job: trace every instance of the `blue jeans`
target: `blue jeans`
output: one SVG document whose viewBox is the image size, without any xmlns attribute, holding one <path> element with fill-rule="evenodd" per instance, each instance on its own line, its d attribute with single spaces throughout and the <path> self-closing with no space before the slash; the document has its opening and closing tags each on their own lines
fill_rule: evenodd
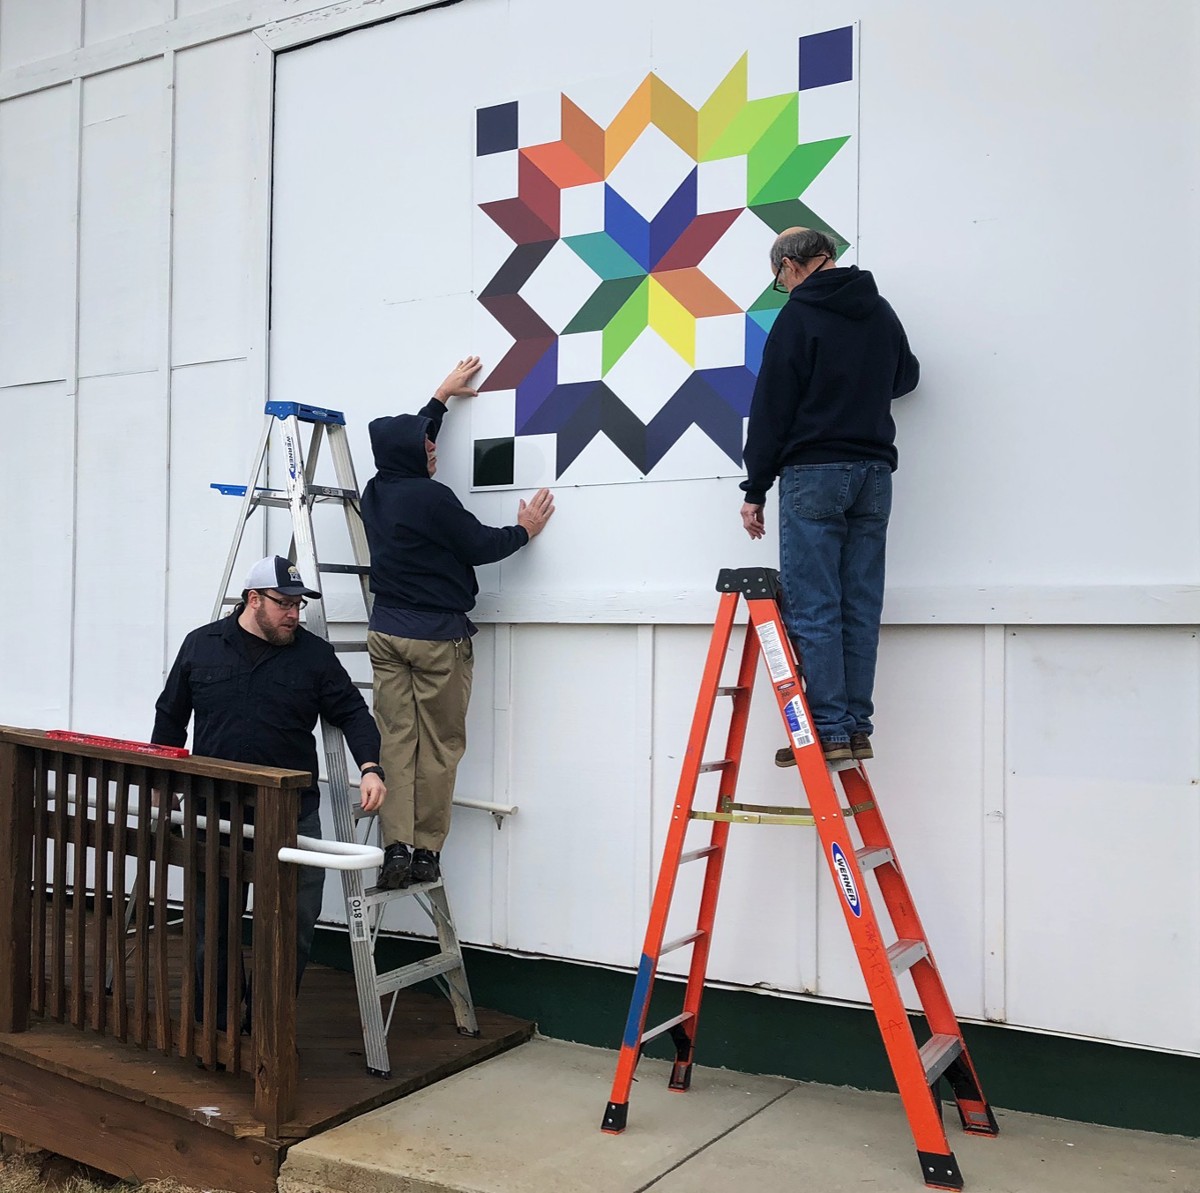
<svg viewBox="0 0 1200 1193">
<path fill-rule="evenodd" d="M 884 585 L 886 536 L 892 496 L 891 472 L 888 464 L 870 461 L 786 466 L 780 481 L 780 551 L 784 622 L 800 660 L 811 718 L 823 743 L 846 743 L 852 733 L 872 733 L 872 698 Z"/>
</svg>

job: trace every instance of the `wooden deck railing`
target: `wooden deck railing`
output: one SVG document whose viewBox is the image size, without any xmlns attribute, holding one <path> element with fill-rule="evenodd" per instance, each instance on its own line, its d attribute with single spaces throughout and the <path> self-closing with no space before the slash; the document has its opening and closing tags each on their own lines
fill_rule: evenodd
<svg viewBox="0 0 1200 1193">
<path fill-rule="evenodd" d="M 27 1031 L 32 1013 L 163 1053 L 255 1075 L 255 1112 L 273 1137 L 293 1114 L 296 1083 L 296 868 L 277 859 L 278 849 L 296 844 L 298 789 L 309 781 L 303 773 L 196 758 L 168 759 L 59 740 L 34 731 L 0 727 L 0 1033 Z M 242 886 L 253 883 L 253 946 L 247 967 L 253 1012 L 248 1049 L 242 1038 Z M 230 942 L 226 988 L 217 989 L 218 899 L 214 897 L 218 874 L 231 890 L 224 929 Z M 193 978 L 200 885 L 211 894 L 204 902 L 202 1009 L 197 1007 Z M 253 841 L 236 848 L 253 822 Z M 227 1026 L 219 1028 L 217 1010 L 223 1003 Z"/>
</svg>

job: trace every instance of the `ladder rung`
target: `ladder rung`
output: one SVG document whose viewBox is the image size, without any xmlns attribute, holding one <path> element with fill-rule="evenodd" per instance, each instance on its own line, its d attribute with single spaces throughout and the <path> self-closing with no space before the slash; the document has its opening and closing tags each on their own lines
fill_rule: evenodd
<svg viewBox="0 0 1200 1193">
<path fill-rule="evenodd" d="M 712 845 L 686 852 L 682 854 L 679 860 L 680 865 L 688 863 L 714 854 L 718 852 L 718 848 Z"/>
<path fill-rule="evenodd" d="M 957 1036 L 946 1034 L 935 1034 L 920 1047 L 920 1057 L 924 1068 L 927 1084 L 932 1085 L 940 1078 L 952 1062 L 962 1053 L 963 1047 L 961 1039 Z"/>
<path fill-rule="evenodd" d="M 426 892 L 434 887 L 441 885 L 441 878 L 431 883 L 415 884 L 404 888 L 394 889 L 370 887 L 365 890 L 363 898 L 363 903 L 365 907 L 388 903 L 403 897 Z"/>
<path fill-rule="evenodd" d="M 457 954 L 439 953 L 398 969 L 376 976 L 376 994 L 382 996 L 451 971 L 462 968 L 462 960 Z"/>
<path fill-rule="evenodd" d="M 276 496 L 260 495 L 256 493 L 251 500 L 253 506 L 266 506 L 271 508 L 290 509 L 290 500 L 285 496 Z"/>
<path fill-rule="evenodd" d="M 640 1044 L 644 1045 L 651 1040 L 667 1032 L 672 1028 L 693 1018 L 692 1012 L 684 1012 L 644 1032 L 640 1038 Z"/>
<path fill-rule="evenodd" d="M 748 690 L 740 685 L 732 685 L 730 686 L 721 686 L 716 689 L 716 696 L 733 696 Z"/>
<path fill-rule="evenodd" d="M 696 930 L 669 942 L 660 947 L 659 954 L 660 957 L 692 943 L 706 934 L 703 930 Z"/>
<path fill-rule="evenodd" d="M 366 565 L 321 563 L 317 565 L 320 573 L 365 575 L 369 575 L 370 567 Z"/>
<path fill-rule="evenodd" d="M 333 500 L 343 500 L 359 501 L 359 495 L 356 490 L 313 484 L 308 484 L 306 489 L 310 495 Z"/>
<path fill-rule="evenodd" d="M 815 826 L 815 819 L 811 814 L 789 815 L 782 815 L 747 812 L 716 812 L 692 811 L 689 815 L 690 819 L 729 823 L 800 826 L 811 827 Z M 805 809 L 798 809 L 802 814 Z"/>
<path fill-rule="evenodd" d="M 908 970 L 919 961 L 928 956 L 928 948 L 923 940 L 909 940 L 901 939 L 892 944 L 887 950 L 888 959 L 893 972 L 898 975 Z"/>
<path fill-rule="evenodd" d="M 855 855 L 860 867 L 864 871 L 871 870 L 879 866 L 894 861 L 894 855 L 888 847 L 876 847 L 866 846 L 855 851 Z"/>
<path fill-rule="evenodd" d="M 335 652 L 341 653 L 350 652 L 366 652 L 369 646 L 364 642 L 342 641 L 330 642 Z"/>
<path fill-rule="evenodd" d="M 728 759 L 721 759 L 723 760 L 701 763 L 699 769 L 699 773 L 707 773 L 722 770 L 732 765 L 732 760 Z"/>
<path fill-rule="evenodd" d="M 372 681 L 352 681 L 354 687 L 364 690 L 373 690 L 373 685 Z"/>
</svg>

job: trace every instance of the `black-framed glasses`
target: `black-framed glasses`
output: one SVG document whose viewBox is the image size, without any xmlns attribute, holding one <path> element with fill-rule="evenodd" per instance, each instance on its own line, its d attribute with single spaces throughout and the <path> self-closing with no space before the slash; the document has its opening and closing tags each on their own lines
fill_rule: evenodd
<svg viewBox="0 0 1200 1193">
<path fill-rule="evenodd" d="M 788 293 L 787 288 L 781 284 L 781 278 L 784 265 L 789 258 L 785 257 L 781 261 L 779 268 L 776 273 L 772 288 L 773 292 Z"/>
<path fill-rule="evenodd" d="M 261 596 L 286 610 L 293 611 L 298 611 L 307 607 L 308 601 L 302 598 L 294 601 L 288 601 L 275 597 L 264 591 L 259 590 Z"/>
</svg>

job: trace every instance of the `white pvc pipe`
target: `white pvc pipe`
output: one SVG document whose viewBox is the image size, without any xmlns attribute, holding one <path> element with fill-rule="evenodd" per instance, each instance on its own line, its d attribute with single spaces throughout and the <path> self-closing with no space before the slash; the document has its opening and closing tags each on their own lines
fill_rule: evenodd
<svg viewBox="0 0 1200 1193">
<path fill-rule="evenodd" d="M 367 869 L 381 866 L 384 859 L 383 849 L 369 845 L 326 840 L 297 835 L 297 848 L 281 847 L 277 853 L 278 860 L 288 863 L 342 871 Z M 182 826 L 187 821 L 182 811 L 173 810 L 170 814 L 171 824 Z M 218 831 L 226 835 L 231 833 L 231 822 L 224 820 L 218 820 Z M 254 825 L 245 823 L 242 827 L 243 838 L 254 839 Z M 197 816 L 194 821 L 198 829 L 207 829 L 207 816 Z M 67 815 L 74 815 L 74 796 L 67 796 Z M 138 812 L 136 801 L 130 801 L 127 810 L 127 817 Z M 88 795 L 88 807 L 97 808 L 97 797 Z M 115 797 L 108 800 L 108 811 L 115 811 L 116 805 Z M 157 820 L 159 808 L 151 808 L 152 820 Z M 53 806 L 54 796 L 47 803 Z"/>
</svg>

